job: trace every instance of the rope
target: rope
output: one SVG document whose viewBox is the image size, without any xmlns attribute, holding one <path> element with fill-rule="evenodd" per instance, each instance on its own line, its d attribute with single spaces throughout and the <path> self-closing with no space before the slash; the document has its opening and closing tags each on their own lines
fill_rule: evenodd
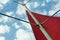
<svg viewBox="0 0 60 40">
<path fill-rule="evenodd" d="M 16 20 L 22 21 L 26 23 L 29 23 L 33 25 L 37 26 L 37 24 L 32 23 L 21 19 L 14 17 L 1 13 L 0 14 L 0 15 L 7 16 L 7 17 L 12 18 Z"/>
<path fill-rule="evenodd" d="M 56 14 L 60 11 L 60 10 L 59 10 L 56 12 L 51 16 L 42 22 L 41 24 L 44 24 L 45 23 L 50 19 Z"/>
</svg>

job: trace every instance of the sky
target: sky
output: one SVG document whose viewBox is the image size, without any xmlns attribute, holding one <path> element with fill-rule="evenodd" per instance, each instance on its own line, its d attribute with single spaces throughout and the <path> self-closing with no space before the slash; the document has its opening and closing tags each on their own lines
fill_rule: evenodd
<svg viewBox="0 0 60 40">
<path fill-rule="evenodd" d="M 34 34 L 30 25 L 30 24 L 10 18 L 9 18 L 5 16 L 0 15 L 0 40 L 37 40 L 35 39 Z M 35 12 L 39 14 L 46 15 L 50 16 L 53 15 L 56 11 L 60 10 L 60 0 L 31 0 L 26 5 L 32 12 Z M 0 0 L 0 13 L 4 13 L 4 14 L 10 15 L 10 16 L 16 17 L 24 20 L 23 20 L 30 21 L 28 20 L 25 10 L 27 9 L 23 6 L 17 3 L 26 3 L 28 0 Z M 58 12 L 55 16 L 57 17 L 60 17 L 60 12 Z M 16 2 L 13 1 L 16 1 Z M 18 2 L 16 3 L 16 2 Z"/>
</svg>

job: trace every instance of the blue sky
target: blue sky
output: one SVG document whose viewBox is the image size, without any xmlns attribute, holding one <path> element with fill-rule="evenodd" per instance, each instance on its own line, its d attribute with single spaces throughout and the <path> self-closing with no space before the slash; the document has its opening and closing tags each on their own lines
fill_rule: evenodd
<svg viewBox="0 0 60 40">
<path fill-rule="evenodd" d="M 9 18 L 5 16 L 0 15 L 0 40 L 37 40 L 35 38 L 31 27 L 30 24 L 20 21 L 12 19 L 13 18 Z M 30 0 L 26 5 L 31 11 L 41 14 L 50 16 L 54 14 L 54 13 L 60 9 L 60 0 Z M 19 4 L 14 2 L 15 1 L 20 3 L 21 2 L 25 3 L 29 0 L 0 0 L 0 13 L 2 13 L 12 16 L 19 18 L 24 20 L 29 21 L 27 17 L 26 12 L 25 13 L 26 8 Z M 55 16 L 60 17 L 60 12 L 55 15 Z"/>
</svg>

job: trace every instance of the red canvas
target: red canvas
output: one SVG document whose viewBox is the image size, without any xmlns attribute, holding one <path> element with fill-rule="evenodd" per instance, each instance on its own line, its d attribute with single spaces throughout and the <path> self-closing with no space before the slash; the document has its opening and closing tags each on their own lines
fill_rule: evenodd
<svg viewBox="0 0 60 40">
<path fill-rule="evenodd" d="M 42 24 L 45 29 L 52 38 L 54 40 L 60 40 L 60 17 L 52 17 L 52 18 L 48 20 L 48 21 L 43 24 Z M 31 24 L 32 29 L 34 33 L 36 40 L 48 40 L 46 38 L 39 28 L 39 27 Z M 35 13 L 36 12 L 32 12 L 32 13 L 39 22 L 41 23 L 45 20 L 51 16 L 47 16 Z M 34 19 L 33 20 L 31 16 L 30 16 L 28 11 L 26 11 L 28 18 L 30 22 L 35 24 Z"/>
</svg>

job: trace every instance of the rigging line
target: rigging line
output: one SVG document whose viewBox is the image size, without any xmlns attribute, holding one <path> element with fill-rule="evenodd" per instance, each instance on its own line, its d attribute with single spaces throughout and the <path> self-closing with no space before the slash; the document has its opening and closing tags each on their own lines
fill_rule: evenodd
<svg viewBox="0 0 60 40">
<path fill-rule="evenodd" d="M 60 11 L 59 9 L 57 12 L 56 12 L 51 16 L 42 22 L 41 24 L 44 24 L 46 22 L 52 17 Z M 13 1 L 24 6 L 27 4 L 22 4 L 15 1 Z"/>
<path fill-rule="evenodd" d="M 43 27 L 34 16 L 34 14 L 33 16 L 31 12 L 26 6 L 26 4 L 20 4 L 26 7 L 25 8 L 29 11 L 29 13 L 34 20 L 37 25 L 39 28 L 39 30 L 40 28 L 42 32 L 48 40 L 50 40 L 48 39 L 52 40 L 52 38 L 50 36 Z"/>
<path fill-rule="evenodd" d="M 29 0 L 24 4 L 26 4 L 31 0 Z"/>
<path fill-rule="evenodd" d="M 32 17 L 36 24 L 38 24 L 38 26 L 39 28 L 47 39 L 48 40 L 52 40 L 51 36 L 49 35 L 43 26 L 42 24 L 41 26 L 41 24 L 35 17 L 32 13 L 25 4 L 25 7 L 28 11 L 31 17 Z"/>
<path fill-rule="evenodd" d="M 25 3 L 21 3 L 14 1 L 12 2 L 14 2 L 21 5 L 25 6 L 30 0 L 29 0 L 24 4 Z M 38 26 L 38 24 L 30 23 L 31 24 Z"/>
<path fill-rule="evenodd" d="M 21 3 L 14 1 L 12 1 L 19 4 L 23 4 L 25 3 Z M 24 4 L 26 4 L 31 0 L 29 0 Z"/>
<path fill-rule="evenodd" d="M 15 1 L 14 1 L 12 1 L 18 4 L 23 4 Z"/>
<path fill-rule="evenodd" d="M 14 17 L 1 13 L 0 14 L 1 15 L 6 16 L 10 18 L 16 19 L 17 20 L 22 21 L 26 23 L 30 23 L 31 24 L 37 26 L 37 24 L 32 23 L 21 19 Z"/>
<path fill-rule="evenodd" d="M 20 4 L 21 4 L 21 3 L 14 1 L 13 2 Z"/>
<path fill-rule="evenodd" d="M 14 2 L 18 4 L 24 5 L 23 4 L 25 3 L 21 3 L 14 1 L 12 2 Z"/>
<path fill-rule="evenodd" d="M 41 24 L 43 24 L 49 20 L 50 19 L 52 18 L 50 17 L 52 17 L 60 11 L 59 9 L 58 11 L 54 13 L 54 14 L 42 22 Z M 14 2 L 22 5 L 25 6 L 27 4 L 22 4 L 15 1 Z M 28 3 L 30 0 L 27 2 Z M 38 24 L 37 23 L 37 25 L 38 25 Z"/>
<path fill-rule="evenodd" d="M 14 2 L 21 5 L 25 6 L 27 4 L 16 2 L 17 1 L 12 1 Z"/>
<path fill-rule="evenodd" d="M 41 24 L 43 24 L 53 17 L 53 16 L 59 12 L 60 10 L 59 10 L 56 12 L 51 16 L 42 22 Z"/>
</svg>

